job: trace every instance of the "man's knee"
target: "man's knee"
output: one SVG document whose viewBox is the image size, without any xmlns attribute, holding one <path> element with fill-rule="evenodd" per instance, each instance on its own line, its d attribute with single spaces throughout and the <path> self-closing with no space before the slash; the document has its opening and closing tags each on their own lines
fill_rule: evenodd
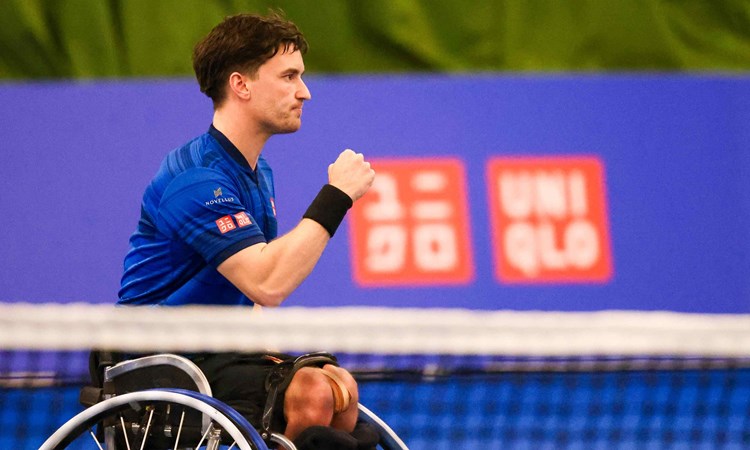
<svg viewBox="0 0 750 450">
<path fill-rule="evenodd" d="M 321 369 L 325 372 L 329 379 L 328 381 L 332 391 L 335 402 L 336 409 L 336 413 L 340 413 L 348 409 L 354 405 L 355 409 L 358 402 L 358 387 L 356 381 L 348 371 L 340 367 L 332 365 L 326 365 Z"/>
<path fill-rule="evenodd" d="M 304 415 L 308 420 L 327 425 L 334 415 L 355 407 L 358 401 L 358 391 L 356 382 L 349 372 L 342 368 L 327 364 L 324 368 L 304 367 L 296 372 L 285 394 L 285 412 Z"/>
<path fill-rule="evenodd" d="M 319 369 L 311 367 L 304 367 L 296 372 L 285 394 L 285 411 L 293 411 L 298 414 L 303 414 L 311 419 L 318 416 L 322 420 L 326 418 L 329 422 L 333 414 L 333 400 L 330 387 L 324 376 L 319 371 Z"/>
</svg>

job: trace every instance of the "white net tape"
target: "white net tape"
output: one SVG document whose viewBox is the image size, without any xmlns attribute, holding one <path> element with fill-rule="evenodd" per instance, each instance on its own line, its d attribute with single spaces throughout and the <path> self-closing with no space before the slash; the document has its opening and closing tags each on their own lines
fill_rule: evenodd
<svg viewBox="0 0 750 450">
<path fill-rule="evenodd" d="M 264 310 L 259 314 L 242 307 L 118 307 L 88 304 L 6 304 L 0 304 L 0 349 L 71 350 L 93 348 L 114 348 L 126 351 L 145 349 L 192 351 L 260 350 L 303 351 L 327 350 L 333 352 L 406 354 L 413 353 L 508 355 L 686 355 L 728 357 L 750 357 L 750 315 L 722 315 L 613 311 L 572 313 L 351 307 L 337 308 L 313 308 L 289 307 Z"/>
</svg>

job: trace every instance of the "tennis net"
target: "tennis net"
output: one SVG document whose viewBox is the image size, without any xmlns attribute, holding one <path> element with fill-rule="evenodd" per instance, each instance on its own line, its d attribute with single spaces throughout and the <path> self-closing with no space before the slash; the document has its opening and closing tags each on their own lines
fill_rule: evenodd
<svg viewBox="0 0 750 450">
<path fill-rule="evenodd" d="M 385 420 L 412 449 L 477 449 L 706 448 L 738 449 L 750 447 L 750 316 L 617 311 L 577 313 L 364 308 L 269 308 L 256 315 L 234 307 L 128 308 L 84 304 L 64 305 L 0 304 L 0 430 L 0 448 L 36 449 L 53 431 L 83 408 L 78 402 L 79 389 L 88 382 L 88 350 L 103 349 L 128 353 L 254 351 L 272 350 L 297 353 L 325 350 L 335 354 L 359 381 L 361 402 Z"/>
</svg>

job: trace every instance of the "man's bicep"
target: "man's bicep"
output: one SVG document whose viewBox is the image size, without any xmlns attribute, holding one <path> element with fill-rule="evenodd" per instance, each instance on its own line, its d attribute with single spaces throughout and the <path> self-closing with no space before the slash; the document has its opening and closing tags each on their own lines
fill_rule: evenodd
<svg viewBox="0 0 750 450">
<path fill-rule="evenodd" d="M 264 241 L 244 248 L 228 257 L 221 263 L 217 267 L 217 271 L 254 302 L 263 304 L 263 298 L 262 281 L 267 273 L 264 262 L 262 253 L 267 245 Z"/>
<path fill-rule="evenodd" d="M 242 204 L 234 186 L 223 175 L 211 170 L 202 168 L 192 170 L 177 177 L 166 190 L 159 207 L 158 226 L 172 240 L 184 243 L 204 258 L 207 263 L 216 266 L 230 256 L 245 248 L 266 240 L 263 233 L 254 219 Z"/>
</svg>

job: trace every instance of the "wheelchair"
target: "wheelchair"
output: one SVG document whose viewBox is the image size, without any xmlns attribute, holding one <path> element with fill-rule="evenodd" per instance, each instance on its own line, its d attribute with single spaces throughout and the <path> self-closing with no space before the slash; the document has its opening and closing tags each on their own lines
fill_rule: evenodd
<svg viewBox="0 0 750 450">
<path fill-rule="evenodd" d="M 221 449 L 258 450 L 276 449 L 298 450 L 293 442 L 279 433 L 255 429 L 244 417 L 227 405 L 211 396 L 211 388 L 206 378 L 197 365 L 187 358 L 173 354 L 157 354 L 127 360 L 103 367 L 103 382 L 95 400 L 87 399 L 93 395 L 85 388 L 81 391 L 82 403 L 93 404 L 66 422 L 41 445 L 40 450 L 54 450 L 88 448 L 103 450 L 159 450 L 196 449 L 217 450 Z M 378 448 L 385 450 L 409 450 L 404 443 L 389 426 L 374 413 L 360 403 L 359 408 L 359 419 L 377 432 Z"/>
</svg>

